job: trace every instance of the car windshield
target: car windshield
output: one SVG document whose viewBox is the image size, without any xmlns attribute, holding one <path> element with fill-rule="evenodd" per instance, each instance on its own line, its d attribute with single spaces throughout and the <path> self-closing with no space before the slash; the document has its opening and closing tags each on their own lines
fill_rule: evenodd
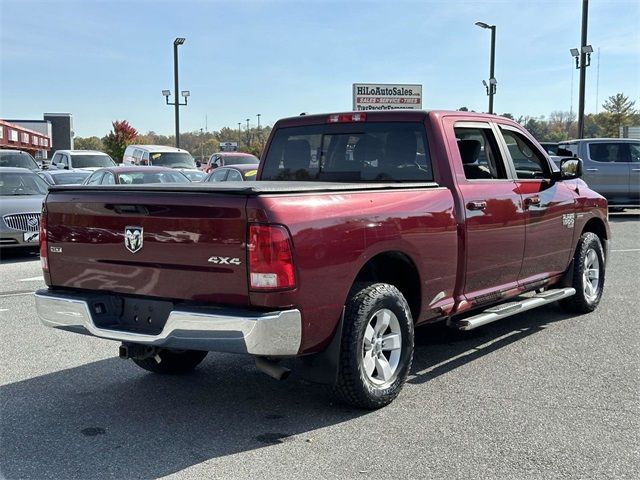
<svg viewBox="0 0 640 480">
<path fill-rule="evenodd" d="M 179 172 L 165 171 L 161 172 L 137 172 L 121 173 L 118 175 L 120 184 L 140 184 L 163 183 L 190 183 L 190 180 L 186 176 Z"/>
<path fill-rule="evenodd" d="M 196 168 L 195 162 L 193 158 L 189 153 L 183 152 L 157 152 L 150 154 L 150 161 L 151 165 L 175 168 Z"/>
<path fill-rule="evenodd" d="M 117 165 L 108 155 L 92 154 L 75 154 L 72 156 L 73 168 L 82 168 L 105 167 L 112 167 Z"/>
<path fill-rule="evenodd" d="M 261 180 L 289 180 L 343 182 L 396 181 L 426 182 L 434 179 L 423 125 L 417 122 L 370 123 L 364 122 L 349 122 L 277 129 L 265 159 Z"/>
<path fill-rule="evenodd" d="M 33 170 L 39 168 L 37 163 L 30 154 L 26 153 L 9 152 L 5 153 L 0 153 L 0 167 L 6 167 L 27 168 Z"/>
<path fill-rule="evenodd" d="M 47 183 L 35 174 L 27 172 L 0 172 L 0 195 L 5 196 L 34 195 L 44 195 L 48 192 L 48 187 Z"/>
<path fill-rule="evenodd" d="M 88 172 L 66 172 L 62 174 L 57 174 L 51 175 L 51 176 L 55 185 L 67 185 L 80 184 L 91 174 Z"/>
<path fill-rule="evenodd" d="M 224 165 L 252 164 L 259 164 L 259 159 L 252 155 L 247 155 L 245 156 L 223 156 Z"/>
</svg>

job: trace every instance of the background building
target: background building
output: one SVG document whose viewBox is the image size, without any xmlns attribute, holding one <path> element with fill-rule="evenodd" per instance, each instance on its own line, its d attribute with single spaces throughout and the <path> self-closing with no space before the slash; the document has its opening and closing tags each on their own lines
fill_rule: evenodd
<svg viewBox="0 0 640 480">
<path fill-rule="evenodd" d="M 47 129 L 38 128 L 38 129 L 24 127 L 24 124 L 0 120 L 0 148 L 20 150 L 28 152 L 37 158 L 47 158 L 52 145 L 50 133 L 47 133 Z M 43 124 L 49 122 L 39 122 Z M 48 125 L 50 131 L 51 125 Z"/>
<path fill-rule="evenodd" d="M 39 150 L 34 154 L 29 148 L 17 146 L 14 142 L 10 145 L 0 143 L 5 148 L 15 148 L 28 151 L 38 158 L 48 158 L 48 153 L 58 150 L 69 149 L 74 149 L 74 143 L 73 118 L 71 113 L 44 113 L 43 120 L 21 119 L 8 119 L 4 122 L 8 122 L 18 128 L 42 135 L 48 139 L 48 148 Z"/>
</svg>

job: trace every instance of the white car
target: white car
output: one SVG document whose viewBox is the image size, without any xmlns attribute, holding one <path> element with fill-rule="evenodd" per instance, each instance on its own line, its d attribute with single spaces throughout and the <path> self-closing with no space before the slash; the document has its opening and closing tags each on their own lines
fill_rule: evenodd
<svg viewBox="0 0 640 480">
<path fill-rule="evenodd" d="M 195 161 L 190 153 L 186 150 L 168 146 L 156 145 L 131 145 L 126 148 L 123 158 L 123 166 L 140 165 L 148 165 L 184 169 L 196 169 Z"/>
<path fill-rule="evenodd" d="M 91 171 L 101 168 L 117 166 L 110 156 L 103 152 L 92 150 L 57 150 L 52 157 L 50 168 L 67 170 L 80 169 Z"/>
</svg>

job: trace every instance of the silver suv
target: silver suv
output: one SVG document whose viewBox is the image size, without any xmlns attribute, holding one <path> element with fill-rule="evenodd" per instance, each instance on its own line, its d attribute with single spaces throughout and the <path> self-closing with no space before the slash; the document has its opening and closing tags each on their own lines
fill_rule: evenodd
<svg viewBox="0 0 640 480">
<path fill-rule="evenodd" d="M 591 188 L 607 198 L 610 207 L 640 207 L 640 140 L 616 138 L 597 138 L 566 141 L 559 144 L 559 148 L 567 150 L 583 160 L 583 179 Z"/>
</svg>

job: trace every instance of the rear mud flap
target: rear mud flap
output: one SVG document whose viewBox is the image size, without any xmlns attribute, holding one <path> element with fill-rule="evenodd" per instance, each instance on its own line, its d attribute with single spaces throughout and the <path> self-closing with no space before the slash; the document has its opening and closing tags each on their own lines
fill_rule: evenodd
<svg viewBox="0 0 640 480">
<path fill-rule="evenodd" d="M 329 345 L 323 352 L 303 357 L 299 371 L 300 376 L 306 381 L 328 385 L 335 385 L 337 380 L 341 348 L 341 342 L 343 329 L 344 313 L 344 309 L 333 337 Z"/>
</svg>

